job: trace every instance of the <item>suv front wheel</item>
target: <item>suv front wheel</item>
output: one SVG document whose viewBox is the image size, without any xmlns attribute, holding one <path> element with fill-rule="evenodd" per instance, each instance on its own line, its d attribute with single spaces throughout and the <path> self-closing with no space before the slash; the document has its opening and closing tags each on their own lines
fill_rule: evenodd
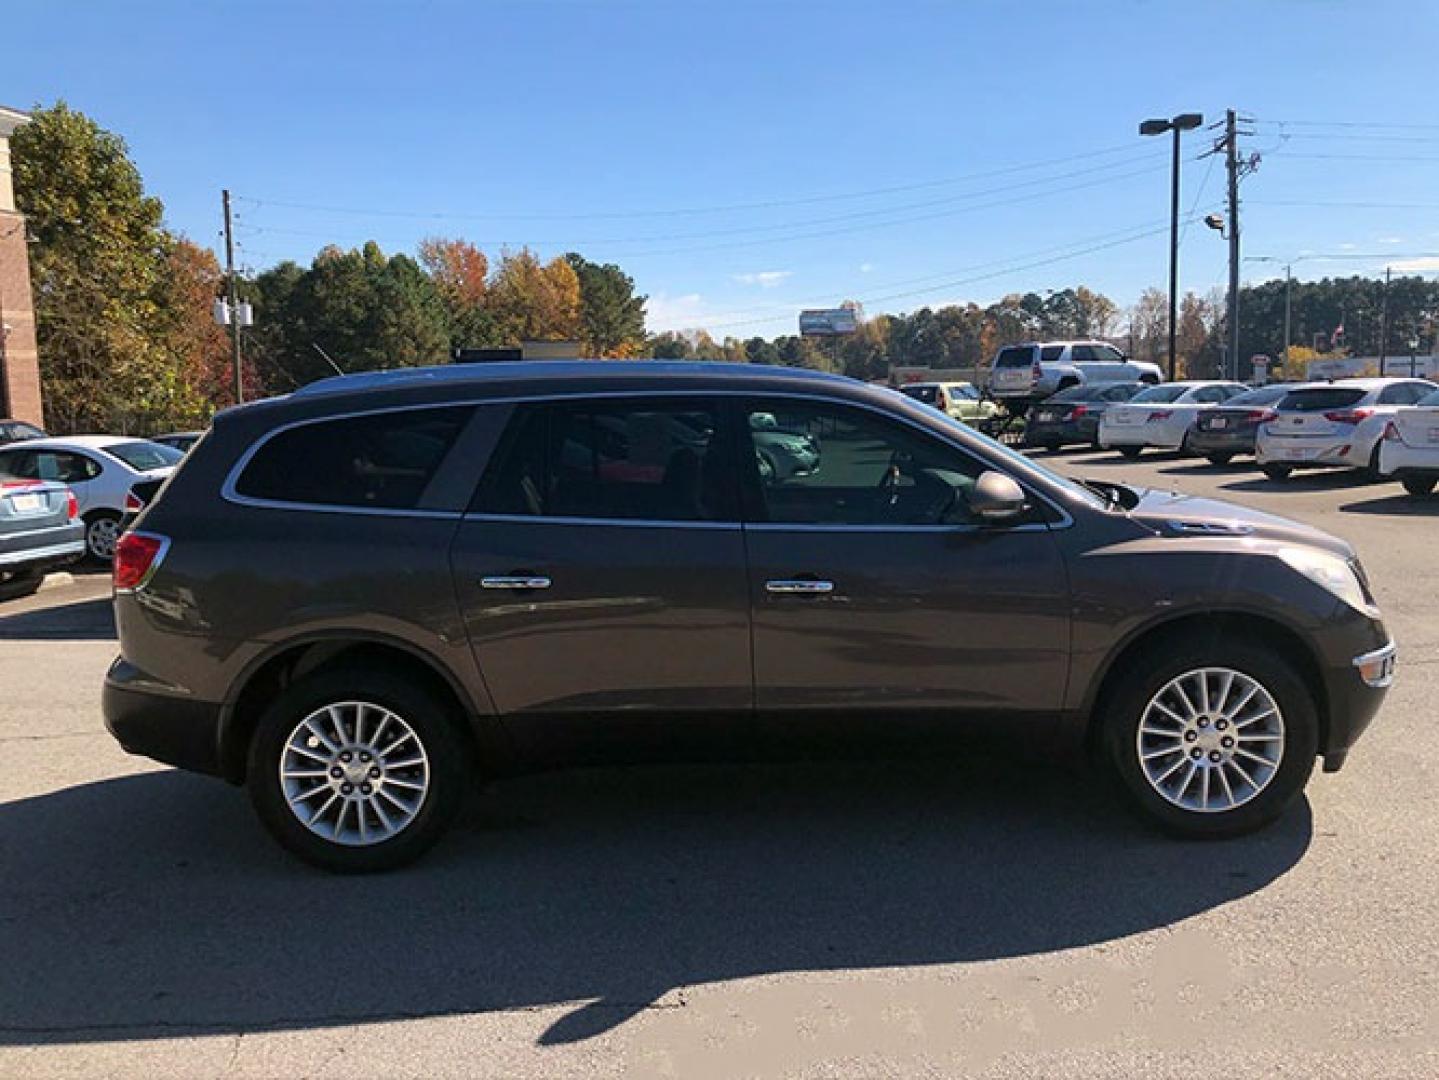
<svg viewBox="0 0 1439 1080">
<path fill-rule="evenodd" d="M 465 749 L 443 702 L 402 678 L 386 672 L 347 669 L 318 673 L 294 683 L 279 694 L 261 717 L 251 745 L 246 781 L 254 807 L 266 827 L 285 848 L 311 864 L 330 871 L 350 873 L 393 869 L 415 860 L 440 838 L 460 805 L 466 782 Z"/>
<path fill-rule="evenodd" d="M 1221 838 L 1249 833 L 1277 819 L 1308 782 L 1319 749 L 1316 706 L 1302 679 L 1281 655 L 1257 641 L 1237 641 L 1150 651 L 1108 698 L 1102 720 L 1105 753 L 1127 797 L 1143 817 L 1171 834 L 1193 838 Z"/>
</svg>

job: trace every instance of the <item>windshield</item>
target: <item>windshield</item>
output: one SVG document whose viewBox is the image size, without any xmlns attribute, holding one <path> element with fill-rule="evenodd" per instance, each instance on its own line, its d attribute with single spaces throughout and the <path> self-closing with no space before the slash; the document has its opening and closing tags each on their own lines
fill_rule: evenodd
<svg viewBox="0 0 1439 1080">
<path fill-rule="evenodd" d="M 1004 368 L 1027 367 L 1032 363 L 1033 351 L 1031 347 L 1024 346 L 1022 347 L 1009 347 L 1000 351 L 994 363 L 995 368 Z"/>
<path fill-rule="evenodd" d="M 1316 412 L 1347 407 L 1358 403 L 1366 394 L 1365 389 L 1353 387 L 1320 387 L 1291 391 L 1279 404 L 1279 410 L 1293 412 Z"/>
<path fill-rule="evenodd" d="M 1252 406 L 1272 404 L 1284 396 L 1288 391 L 1283 387 L 1263 387 L 1250 390 L 1236 395 L 1230 398 L 1225 402 L 1225 406 Z"/>
<path fill-rule="evenodd" d="M 148 441 L 136 441 L 104 447 L 105 452 L 119 459 L 136 471 L 146 471 L 173 466 L 183 459 L 183 454 L 171 447 Z"/>
<path fill-rule="evenodd" d="M 1138 404 L 1149 403 L 1168 403 L 1176 401 L 1186 393 L 1189 387 L 1182 384 L 1167 384 L 1148 388 L 1130 399 L 1134 403 Z"/>
<path fill-rule="evenodd" d="M 901 392 L 914 399 L 929 404 L 933 404 L 937 401 L 938 388 L 932 384 L 922 384 L 902 387 Z"/>
</svg>

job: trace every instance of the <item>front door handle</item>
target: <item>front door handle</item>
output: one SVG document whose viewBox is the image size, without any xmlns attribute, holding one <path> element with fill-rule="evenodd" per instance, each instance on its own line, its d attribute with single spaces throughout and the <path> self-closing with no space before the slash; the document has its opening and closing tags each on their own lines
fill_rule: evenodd
<svg viewBox="0 0 1439 1080">
<path fill-rule="evenodd" d="M 831 581 L 811 579 L 779 579 L 767 581 L 766 590 L 771 593 L 780 594 L 806 594 L 815 595 L 832 593 L 835 585 Z"/>
<path fill-rule="evenodd" d="M 533 575 L 500 575 L 483 577 L 480 581 L 482 588 L 487 589 L 514 590 L 540 590 L 549 588 L 551 584 L 551 579 L 545 576 Z"/>
</svg>

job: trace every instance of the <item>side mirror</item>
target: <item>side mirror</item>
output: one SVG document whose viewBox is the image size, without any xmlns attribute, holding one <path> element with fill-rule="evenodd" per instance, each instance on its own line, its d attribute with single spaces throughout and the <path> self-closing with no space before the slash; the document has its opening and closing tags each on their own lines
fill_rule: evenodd
<svg viewBox="0 0 1439 1080">
<path fill-rule="evenodd" d="M 1028 505 L 1024 491 L 1012 477 L 994 470 L 987 470 L 979 476 L 966 495 L 968 506 L 973 515 L 985 523 L 998 524 L 1017 518 L 1027 510 Z"/>
</svg>

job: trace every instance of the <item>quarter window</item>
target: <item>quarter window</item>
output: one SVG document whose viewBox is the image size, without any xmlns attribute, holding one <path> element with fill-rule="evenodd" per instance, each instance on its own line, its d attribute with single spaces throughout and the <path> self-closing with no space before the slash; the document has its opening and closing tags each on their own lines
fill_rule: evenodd
<svg viewBox="0 0 1439 1080">
<path fill-rule="evenodd" d="M 416 508 L 440 465 L 473 411 L 466 406 L 396 411 L 308 423 L 279 432 L 260 447 L 237 480 L 235 490 L 241 496 L 269 501 L 348 507 L 403 510 Z"/>
<path fill-rule="evenodd" d="M 481 512 L 528 516 L 661 521 L 735 521 L 738 516 L 734 505 L 735 471 L 724 453 L 717 409 L 706 403 L 667 399 L 659 401 L 521 405 L 477 493 L 475 507 Z"/>
<path fill-rule="evenodd" d="M 870 526 L 904 526 L 973 523 L 965 495 L 985 468 L 977 459 L 923 433 L 859 409 L 821 402 L 767 400 L 751 403 L 745 414 L 760 496 L 759 519 L 775 523 Z"/>
</svg>

